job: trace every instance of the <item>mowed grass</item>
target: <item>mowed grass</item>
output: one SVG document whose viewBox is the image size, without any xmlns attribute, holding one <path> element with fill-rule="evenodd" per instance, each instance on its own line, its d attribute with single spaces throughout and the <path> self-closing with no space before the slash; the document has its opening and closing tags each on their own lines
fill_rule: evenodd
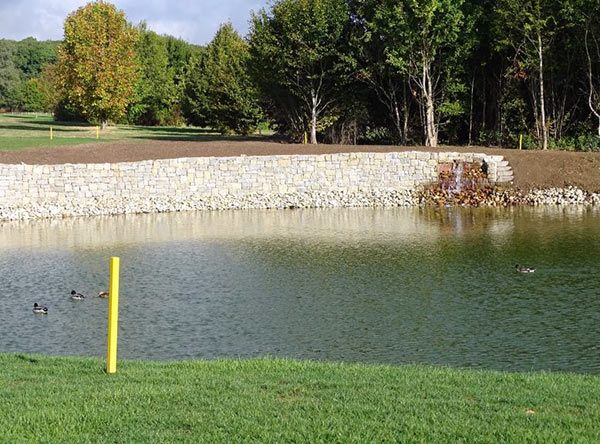
<svg viewBox="0 0 600 444">
<path fill-rule="evenodd" d="M 24 114 L 20 115 L 8 114 L 0 114 L 0 150 L 19 150 L 31 148 L 42 148 L 119 141 L 135 143 L 145 140 L 188 141 L 198 141 L 221 140 L 226 138 L 207 128 L 187 127 L 150 127 L 119 125 L 113 125 L 104 130 L 99 130 L 99 138 L 96 138 L 96 125 L 62 122 L 54 122 L 51 115 L 37 114 Z M 259 138 L 262 136 L 255 135 L 250 137 L 230 136 L 225 139 L 242 140 Z M 50 130 L 52 126 L 54 139 L 50 140 Z M 264 134 L 273 135 L 272 130 Z"/>
<path fill-rule="evenodd" d="M 117 375 L 105 375 L 103 361 L 98 359 L 62 358 L 0 353 L 0 440 L 5 442 L 168 442 L 219 443 L 568 443 L 597 443 L 600 436 L 600 377 L 588 375 L 533 373 L 519 374 L 413 366 L 400 367 L 308 362 L 274 359 L 205 361 L 168 363 L 119 361 Z"/>
</svg>

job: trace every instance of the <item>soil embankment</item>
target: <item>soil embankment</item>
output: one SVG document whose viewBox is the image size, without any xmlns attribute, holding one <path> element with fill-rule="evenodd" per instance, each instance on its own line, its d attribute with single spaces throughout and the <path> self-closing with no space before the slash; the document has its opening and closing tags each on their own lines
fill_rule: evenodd
<svg viewBox="0 0 600 444">
<path fill-rule="evenodd" d="M 101 143 L 85 145 L 12 151 L 0 151 L 0 163 L 52 164 L 73 163 L 109 163 L 185 157 L 226 157 L 244 155 L 252 156 L 265 155 L 321 154 L 353 152 L 433 151 L 433 149 L 421 147 L 377 146 L 308 145 L 289 144 L 267 141 L 252 141 L 224 140 L 200 142 L 194 141 L 162 141 L 152 140 L 134 143 L 130 141 Z M 434 151 L 477 152 L 504 156 L 508 160 L 514 171 L 514 187 L 525 191 L 535 188 L 545 188 L 573 186 L 592 192 L 600 191 L 600 153 L 590 153 L 555 151 L 522 151 L 497 148 L 442 146 Z"/>
</svg>

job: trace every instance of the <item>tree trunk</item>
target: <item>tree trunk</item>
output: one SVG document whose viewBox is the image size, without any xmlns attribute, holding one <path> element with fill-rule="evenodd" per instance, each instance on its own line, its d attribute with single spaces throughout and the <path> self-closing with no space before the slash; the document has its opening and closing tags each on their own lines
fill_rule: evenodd
<svg viewBox="0 0 600 444">
<path fill-rule="evenodd" d="M 408 108 L 407 89 L 407 85 L 405 81 L 403 84 L 403 131 L 401 143 L 405 147 L 407 143 L 408 128 L 409 118 Z"/>
<path fill-rule="evenodd" d="M 311 90 L 311 97 L 312 101 L 311 112 L 311 124 L 310 122 L 311 139 L 310 144 L 317 144 L 317 106 L 318 100 L 314 90 Z"/>
<path fill-rule="evenodd" d="M 394 124 L 397 132 L 398 140 L 401 144 L 402 143 L 403 137 L 403 133 L 401 125 L 401 119 L 398 102 L 395 96 L 394 96 L 393 100 L 393 104 Z"/>
<path fill-rule="evenodd" d="M 108 124 L 107 125 L 107 120 L 106 118 L 102 118 L 101 121 L 101 130 L 103 130 L 107 128 Z"/>
<path fill-rule="evenodd" d="M 473 145 L 472 144 L 472 140 L 473 118 L 473 103 L 474 91 L 475 75 L 473 74 L 471 83 L 470 100 L 470 105 L 469 124 L 468 145 L 469 146 Z"/>
<path fill-rule="evenodd" d="M 486 79 L 485 74 L 485 73 L 483 73 L 482 78 L 482 97 L 483 101 L 482 106 L 482 111 L 481 130 L 485 132 L 486 126 L 486 122 L 487 118 L 486 114 L 487 108 L 486 84 L 485 79 Z"/>
<path fill-rule="evenodd" d="M 435 119 L 435 109 L 433 93 L 433 86 L 431 78 L 430 67 L 425 61 L 423 64 L 423 78 L 424 94 L 426 102 L 425 116 L 426 118 L 426 146 L 431 147 L 437 147 L 437 131 Z"/>
<path fill-rule="evenodd" d="M 543 144 L 543 150 L 548 150 L 548 129 L 546 125 L 545 101 L 544 98 L 544 87 L 543 64 L 543 46 L 540 32 L 538 32 L 538 47 L 540 79 L 540 87 L 539 91 L 540 97 L 540 105 L 541 125 Z"/>
<path fill-rule="evenodd" d="M 584 41 L 588 63 L 588 89 L 589 87 L 588 96 L 588 105 L 591 112 L 595 115 L 598 120 L 598 124 L 597 133 L 600 138 L 600 109 L 596 109 L 594 105 L 594 80 L 592 62 L 588 44 L 588 37 L 589 29 L 586 23 L 585 37 Z"/>
</svg>

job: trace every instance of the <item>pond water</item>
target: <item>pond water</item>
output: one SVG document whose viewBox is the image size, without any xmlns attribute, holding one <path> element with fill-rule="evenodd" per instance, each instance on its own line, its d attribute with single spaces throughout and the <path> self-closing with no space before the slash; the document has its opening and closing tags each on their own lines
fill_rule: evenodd
<svg viewBox="0 0 600 444">
<path fill-rule="evenodd" d="M 420 363 L 503 370 L 540 370 L 600 373 L 600 209 L 575 207 L 567 208 L 459 209 L 351 209 L 205 212 L 0 223 L 0 350 L 61 355 L 106 356 L 107 300 L 94 296 L 108 287 L 108 257 L 121 257 L 119 357 L 167 360 L 270 356 L 339 361 L 399 364 Z M 513 269 L 516 263 L 538 268 L 534 274 L 519 274 Z M 48 316 L 32 314 L 34 301 L 49 307 Z M 83 301 L 72 301 L 69 294 L 73 288 L 89 296 Z"/>
</svg>

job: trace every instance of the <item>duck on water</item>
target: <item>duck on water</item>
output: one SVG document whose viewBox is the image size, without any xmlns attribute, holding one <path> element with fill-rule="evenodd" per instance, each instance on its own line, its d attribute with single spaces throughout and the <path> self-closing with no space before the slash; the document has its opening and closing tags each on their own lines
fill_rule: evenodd
<svg viewBox="0 0 600 444">
<path fill-rule="evenodd" d="M 71 298 L 74 300 L 82 300 L 86 297 L 83 294 L 79 293 L 74 290 L 72 290 L 71 293 Z"/>
<path fill-rule="evenodd" d="M 517 264 L 516 263 L 515 268 L 516 272 L 521 273 L 534 273 L 536 269 L 531 268 L 527 267 L 520 266 Z"/>
<path fill-rule="evenodd" d="M 41 306 L 36 303 L 34 303 L 33 310 L 34 313 L 39 314 L 48 314 L 48 308 L 46 307 Z"/>
</svg>

